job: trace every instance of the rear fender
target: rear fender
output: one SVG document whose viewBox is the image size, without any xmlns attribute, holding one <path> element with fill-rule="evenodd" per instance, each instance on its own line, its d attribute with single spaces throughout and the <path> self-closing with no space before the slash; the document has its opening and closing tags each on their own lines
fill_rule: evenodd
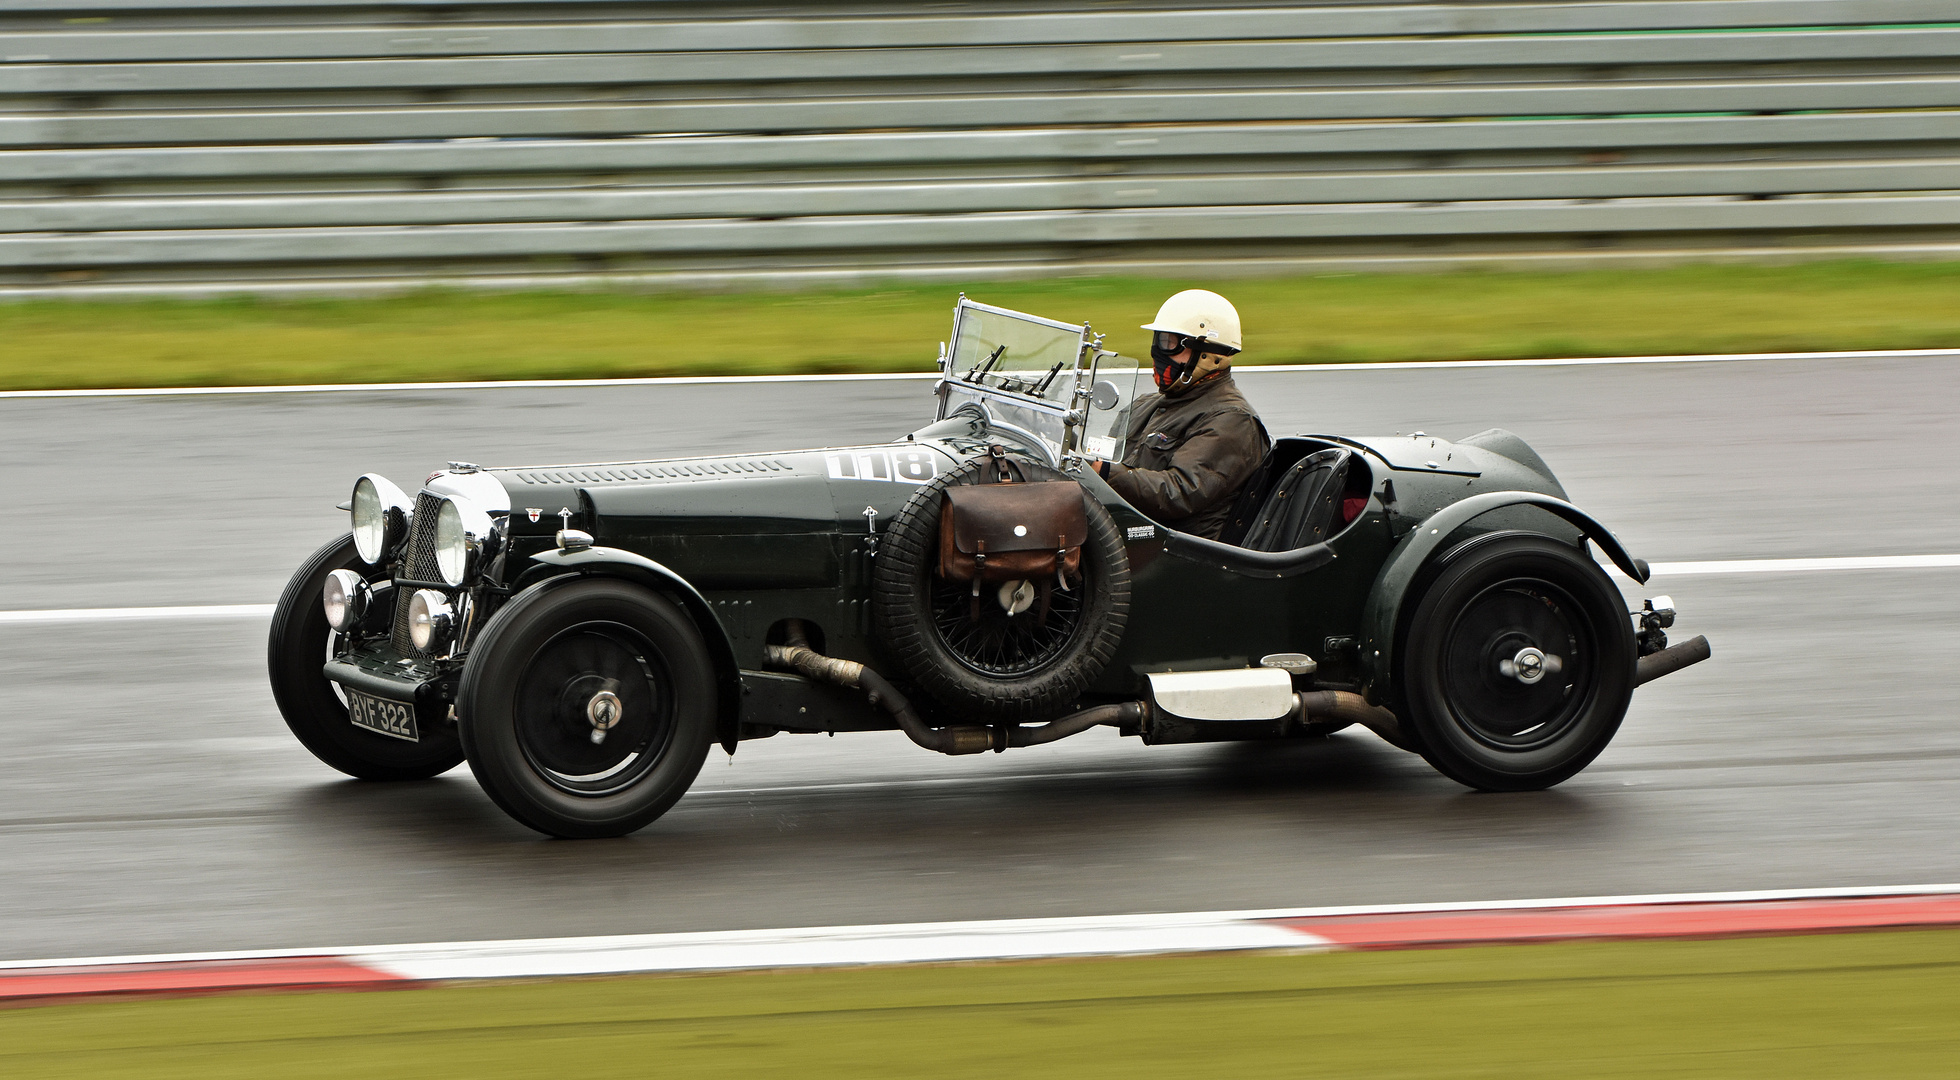
<svg viewBox="0 0 1960 1080">
<path fill-rule="evenodd" d="M 696 622 L 714 662 L 718 701 L 717 737 L 732 754 L 739 728 L 741 686 L 739 672 L 729 637 L 705 597 L 679 574 L 659 563 L 632 552 L 606 547 L 593 547 L 577 551 L 547 550 L 531 556 L 540 565 L 531 567 L 520 578 L 513 593 L 539 588 L 553 588 L 591 576 L 608 576 L 640 584 L 678 603 Z"/>
<path fill-rule="evenodd" d="M 1645 583 L 1651 575 L 1647 563 L 1630 556 L 1622 544 L 1596 519 L 1565 500 L 1538 492 L 1502 491 L 1474 495 L 1437 511 L 1399 541 L 1380 570 L 1363 612 L 1361 658 L 1370 703 L 1391 703 L 1393 698 L 1392 676 L 1398 625 L 1408 601 L 1416 599 L 1408 594 L 1420 574 L 1455 531 L 1482 515 L 1501 508 L 1522 505 L 1539 507 L 1574 525 L 1606 554 L 1615 566 L 1637 582 Z"/>
</svg>

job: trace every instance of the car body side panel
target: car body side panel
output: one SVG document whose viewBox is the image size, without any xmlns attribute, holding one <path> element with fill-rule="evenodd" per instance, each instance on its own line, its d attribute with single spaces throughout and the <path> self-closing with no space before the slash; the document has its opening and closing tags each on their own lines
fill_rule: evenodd
<svg viewBox="0 0 1960 1080">
<path fill-rule="evenodd" d="M 1359 613 L 1389 543 L 1379 506 L 1361 515 L 1333 544 L 1337 560 L 1310 572 L 1277 580 L 1232 573 L 1211 563 L 1172 556 L 1159 557 L 1134 574 L 1131 611 L 1123 644 L 1096 688 L 1113 693 L 1140 692 L 1144 673 L 1248 666 L 1273 653 L 1304 652 L 1323 663 L 1322 685 L 1347 684 L 1342 665 L 1352 668 L 1349 641 L 1356 635 Z"/>
<path fill-rule="evenodd" d="M 1130 615 L 1122 645 L 1092 689 L 1097 694 L 1121 697 L 1142 692 L 1145 673 L 1247 666 L 1274 652 L 1305 652 L 1319 660 L 1328 657 L 1327 640 L 1354 637 L 1361 605 L 1390 542 L 1381 506 L 1372 499 L 1359 517 L 1330 542 L 1338 556 L 1332 563 L 1301 575 L 1278 580 L 1234 574 L 1212 564 L 1164 553 L 1161 529 L 1092 474 L 1082 481 L 1104 504 L 1122 531 L 1150 530 L 1151 539 L 1131 539 L 1132 590 Z M 1336 656 L 1325 670 L 1328 685 L 1345 681 Z"/>
<path fill-rule="evenodd" d="M 970 456 L 986 439 L 949 432 L 946 438 L 909 438 L 898 443 L 724 458 L 493 470 L 511 495 L 514 553 L 540 550 L 562 523 L 561 508 L 600 543 L 658 563 L 698 592 L 738 669 L 761 670 L 771 629 L 794 617 L 814 627 L 827 654 L 891 671 L 871 627 L 874 533 L 882 533 L 918 486 Z M 1368 470 L 1368 501 L 1358 518 L 1328 542 L 1339 557 L 1327 566 L 1283 580 L 1258 579 L 1164 552 L 1164 531 L 1090 473 L 1082 481 L 1126 534 L 1133 575 L 1131 611 L 1121 648 L 1091 690 L 1092 696 L 1127 697 L 1140 692 L 1145 672 L 1248 665 L 1273 652 L 1305 652 L 1321 663 L 1320 685 L 1361 688 L 1377 678 L 1362 652 L 1369 628 L 1368 608 L 1384 566 L 1422 521 L 1471 496 L 1514 490 L 1561 502 L 1556 478 L 1493 450 L 1424 436 L 1372 437 L 1302 436 L 1303 443 L 1356 449 L 1356 467 Z M 1462 534 L 1516 527 L 1577 541 L 1582 530 L 1526 500 L 1502 500 L 1490 512 L 1460 524 Z"/>
<path fill-rule="evenodd" d="M 938 443 L 910 442 L 738 457 L 495 470 L 511 493 L 513 530 L 538 539 L 559 529 L 558 507 L 574 508 L 572 526 L 589 530 L 600 544 L 633 552 L 663 565 L 698 590 L 715 615 L 740 668 L 761 670 L 768 631 L 786 619 L 802 619 L 817 630 L 829 655 L 877 665 L 884 660 L 870 634 L 870 534 L 873 521 L 882 530 L 919 486 L 957 463 L 955 455 Z M 522 508 L 543 506 L 545 514 L 534 524 Z"/>
</svg>

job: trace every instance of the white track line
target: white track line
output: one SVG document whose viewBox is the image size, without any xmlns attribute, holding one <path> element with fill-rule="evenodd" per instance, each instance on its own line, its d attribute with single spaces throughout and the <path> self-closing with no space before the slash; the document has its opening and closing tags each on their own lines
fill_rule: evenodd
<svg viewBox="0 0 1960 1080">
<path fill-rule="evenodd" d="M 410 980 L 571 976 L 639 972 L 874 965 L 1251 950 L 1327 949 L 1329 940 L 1282 926 L 1197 915 L 1122 919 L 1097 918 L 830 928 L 777 931 L 657 935 L 629 938 L 482 943 L 470 948 L 450 945 L 349 950 L 344 959 Z"/>
<path fill-rule="evenodd" d="M 0 391 L 0 398 L 30 398 L 159 397 L 206 395 L 306 394 L 353 392 L 411 392 L 504 389 L 552 389 L 602 387 L 710 385 L 738 385 L 762 383 L 859 382 L 922 380 L 938 378 L 938 372 L 908 372 L 900 373 L 665 377 L 590 379 L 473 381 L 407 383 L 364 383 L 269 386 L 31 390 Z"/>
<path fill-rule="evenodd" d="M 1655 577 L 1667 576 L 1772 573 L 1803 573 L 1860 570 L 1936 569 L 1960 567 L 1960 554 L 1928 555 L 1805 558 L 1667 562 L 1650 564 L 1650 570 Z"/>
<path fill-rule="evenodd" d="M 1653 577 L 1772 573 L 1807 573 L 1854 570 L 1899 570 L 1960 568 L 1960 554 L 1665 562 L 1650 564 Z M 204 619 L 269 619 L 275 610 L 272 604 L 240 604 L 102 608 L 49 609 L 0 611 L 0 624 L 53 624 L 107 621 Z"/>
<path fill-rule="evenodd" d="M 539 976 L 612 972 L 777 967 L 1253 949 L 1312 949 L 1325 941 L 1306 932 L 1269 925 L 1272 921 L 1344 916 L 1872 898 L 1960 894 L 1960 884 L 1798 889 L 1264 909 L 1206 912 L 816 927 L 611 936 L 113 956 L 0 961 L 0 971 L 44 968 L 186 963 L 333 956 L 413 979 Z"/>
<path fill-rule="evenodd" d="M 0 391 L 0 399 L 193 396 L 198 395 L 290 394 L 357 392 L 416 392 L 527 388 L 544 389 L 597 387 L 766 384 L 775 383 L 926 380 L 938 378 L 938 372 L 905 372 L 897 373 L 658 377 L 636 378 L 321 384 L 274 386 L 245 386 L 26 390 Z M 1960 349 L 1922 349 L 1798 353 L 1693 354 L 1657 356 L 1265 365 L 1248 364 L 1239 369 L 1239 374 L 1356 371 L 1396 371 L 1465 368 L 1556 367 L 1812 360 L 1874 360 L 1928 358 L 1960 359 Z"/>
<path fill-rule="evenodd" d="M 0 624 L 36 624 L 131 620 L 270 618 L 276 606 L 269 604 L 248 604 L 244 605 L 216 605 L 58 609 L 0 611 Z"/>
</svg>

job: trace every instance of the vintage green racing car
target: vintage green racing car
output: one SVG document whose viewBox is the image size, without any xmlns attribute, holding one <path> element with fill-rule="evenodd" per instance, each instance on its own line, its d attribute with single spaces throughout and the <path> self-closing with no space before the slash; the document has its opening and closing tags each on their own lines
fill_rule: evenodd
<svg viewBox="0 0 1960 1080">
<path fill-rule="evenodd" d="M 941 358 L 933 422 L 889 444 L 667 460 L 488 468 L 452 462 L 412 495 L 377 474 L 354 482 L 350 533 L 331 540 L 297 571 L 278 603 L 268 643 L 271 686 L 289 728 L 322 761 L 357 778 L 426 779 L 466 760 L 494 802 L 529 827 L 563 837 L 617 836 L 646 826 L 685 794 L 711 746 L 782 734 L 899 729 L 924 748 L 959 755 L 1046 743 L 1104 724 L 1149 743 L 1307 738 L 1359 723 L 1465 785 L 1488 790 L 1544 789 L 1584 769 L 1616 734 L 1636 686 L 1709 656 L 1705 638 L 1666 646 L 1672 601 L 1657 596 L 1633 612 L 1586 544 L 1639 583 L 1649 571 L 1601 524 L 1569 502 L 1550 469 L 1521 438 L 1497 428 L 1453 442 L 1427 435 L 1281 437 L 1239 500 L 1221 541 L 1183 534 L 1147 518 L 1101 481 L 1085 459 L 1120 456 L 1124 408 L 1148 385 L 1148 369 L 1103 348 L 1093 330 L 961 299 Z"/>
</svg>

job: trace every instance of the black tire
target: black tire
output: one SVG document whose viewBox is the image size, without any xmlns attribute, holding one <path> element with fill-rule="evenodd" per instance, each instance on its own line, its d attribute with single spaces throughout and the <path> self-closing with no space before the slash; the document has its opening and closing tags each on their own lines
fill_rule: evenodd
<svg viewBox="0 0 1960 1080">
<path fill-rule="evenodd" d="M 345 702 L 323 672 L 334 636 L 321 606 L 321 592 L 328 574 L 337 569 L 348 568 L 374 579 L 380 573 L 357 557 L 351 535 L 328 542 L 297 570 L 279 599 L 271 625 L 268 648 L 269 675 L 274 698 L 287 725 L 303 745 L 323 762 L 344 773 L 365 780 L 390 781 L 430 779 L 458 765 L 464 756 L 454 729 L 442 723 L 421 722 L 419 743 L 400 740 L 355 727 L 349 720 Z M 375 603 L 367 618 L 384 626 L 393 610 L 391 597 Z"/>
<path fill-rule="evenodd" d="M 1109 514 L 1086 490 L 1082 493 L 1089 527 L 1081 563 L 1082 577 L 1068 592 L 1054 590 L 1046 623 L 1023 619 L 1021 626 L 1012 626 L 997 604 L 981 603 L 981 620 L 972 620 L 968 586 L 937 577 L 940 509 L 946 487 L 981 482 L 990 463 L 982 458 L 944 473 L 914 492 L 886 530 L 877 558 L 873 600 L 874 625 L 880 642 L 909 679 L 948 713 L 993 724 L 1046 720 L 1076 701 L 1104 668 L 1121 642 L 1129 609 L 1130 570 L 1124 541 Z M 1024 481 L 1071 480 L 1067 475 L 1042 464 L 1013 460 Z"/>
<path fill-rule="evenodd" d="M 622 837 L 650 823 L 680 799 L 696 777 L 714 737 L 717 693 L 711 657 L 696 625 L 683 610 L 651 590 L 616 579 L 588 578 L 539 587 L 510 602 L 492 618 L 466 661 L 457 704 L 463 746 L 475 775 L 492 800 L 518 821 L 541 832 L 564 838 Z M 614 693 L 621 718 L 599 743 L 586 707 L 601 692 Z"/>
<path fill-rule="evenodd" d="M 1580 548 L 1546 537 L 1513 534 L 1471 541 L 1444 559 L 1412 613 L 1402 655 L 1402 699 L 1421 754 L 1440 772 L 1469 787 L 1494 791 L 1538 790 L 1556 785 L 1582 770 L 1608 745 L 1625 715 L 1634 685 L 1635 642 L 1619 589 Z M 1521 669 L 1516 661 L 1528 646 L 1560 660 L 1556 671 L 1547 662 L 1534 682 L 1530 662 Z"/>
</svg>

